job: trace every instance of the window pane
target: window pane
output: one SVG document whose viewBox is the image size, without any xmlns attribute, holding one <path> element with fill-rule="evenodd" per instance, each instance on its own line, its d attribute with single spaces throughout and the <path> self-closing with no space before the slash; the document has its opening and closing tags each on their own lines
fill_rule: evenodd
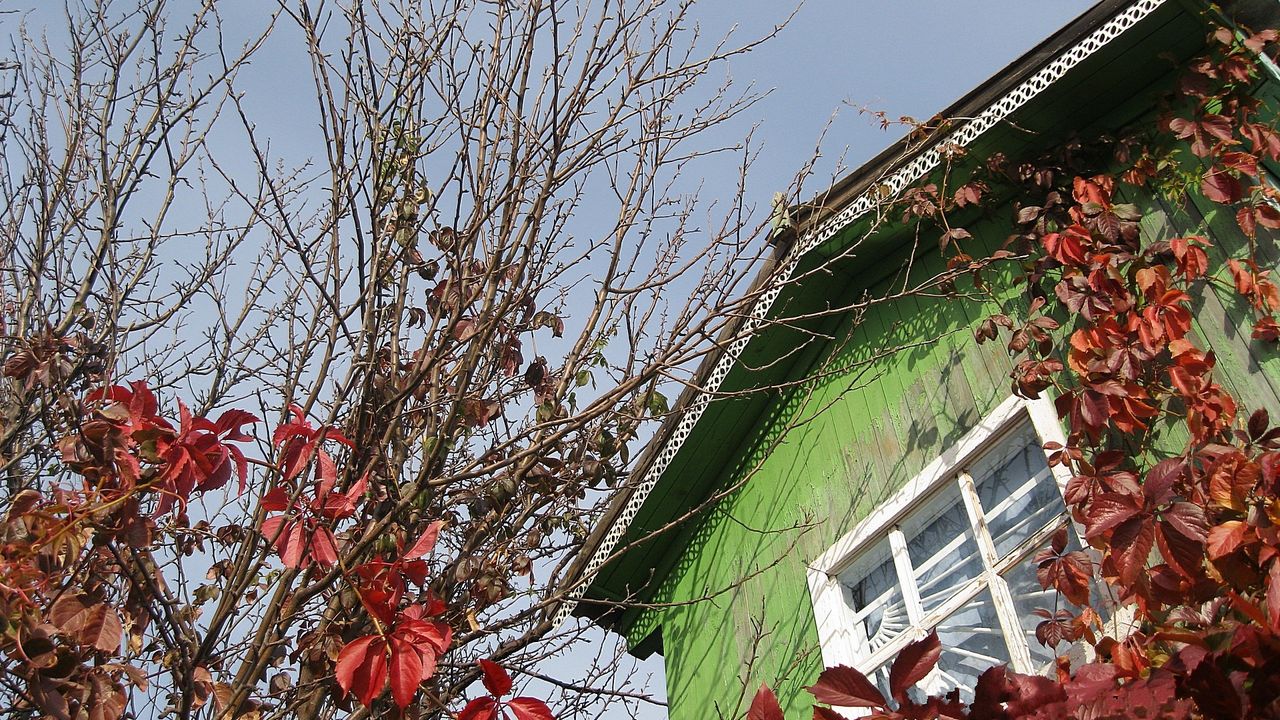
<svg viewBox="0 0 1280 720">
<path fill-rule="evenodd" d="M 936 692 L 958 687 L 965 702 L 973 700 L 973 689 L 980 674 L 994 665 L 1008 663 L 1010 658 L 1005 639 L 1001 631 L 989 590 L 984 588 L 979 594 L 940 623 L 937 628 L 942 650 L 938 665 L 937 685 L 930 689 Z"/>
<path fill-rule="evenodd" d="M 880 540 L 870 551 L 861 556 L 843 576 L 849 590 L 851 603 L 868 643 L 868 652 L 873 652 L 907 628 L 909 624 L 905 603 L 891 555 L 888 540 Z"/>
<path fill-rule="evenodd" d="M 1055 479 L 1049 469 L 1039 440 L 1030 427 L 1024 425 L 1012 435 L 1005 438 L 1000 445 L 974 463 L 971 470 L 981 505 L 999 557 L 1004 558 L 1020 544 L 1052 522 L 1065 510 Z"/>
<path fill-rule="evenodd" d="M 955 595 L 963 585 L 981 574 L 983 567 L 967 513 L 963 505 L 957 485 L 949 485 L 945 490 L 935 495 L 918 511 L 907 517 L 900 526 L 907 540 L 907 549 L 914 571 L 924 613 L 928 613 Z"/>
</svg>

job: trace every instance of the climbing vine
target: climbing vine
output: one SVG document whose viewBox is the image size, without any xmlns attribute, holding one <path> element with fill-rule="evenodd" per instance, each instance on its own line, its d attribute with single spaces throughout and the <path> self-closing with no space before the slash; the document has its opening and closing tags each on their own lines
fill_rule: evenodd
<svg viewBox="0 0 1280 720">
<path fill-rule="evenodd" d="M 953 267 L 981 264 L 965 253 L 973 234 L 949 221 L 948 212 L 995 197 L 1014 214 L 1015 233 L 995 257 L 1018 265 L 1023 311 L 992 314 L 974 329 L 978 343 L 1003 340 L 1015 363 L 1011 378 L 1015 393 L 1028 399 L 1051 393 L 1067 432 L 1067 444 L 1046 446 L 1051 463 L 1071 470 L 1064 500 L 1090 551 L 1069 550 L 1066 528 L 1034 557 L 1040 582 L 1076 609 L 1044 610 L 1035 636 L 1049 648 L 1064 642 L 1088 645 L 1095 659 L 1075 666 L 1062 655 L 1052 676 L 1027 676 L 998 665 L 981 674 L 969 704 L 957 692 L 927 698 L 912 688 L 932 672 L 942 650 L 935 632 L 907 647 L 890 666 L 888 698 L 860 671 L 844 666 L 826 669 L 812 688 L 815 718 L 840 718 L 830 706 L 865 708 L 876 718 L 1102 718 L 1107 717 L 1222 718 L 1275 717 L 1280 710 L 1280 530 L 1280 433 L 1265 410 L 1250 411 L 1219 382 L 1215 353 L 1194 335 L 1195 298 L 1218 291 L 1240 296 L 1252 314 L 1252 339 L 1272 345 L 1280 338 L 1280 290 L 1258 247 L 1261 230 L 1280 230 L 1280 194 L 1261 177 L 1263 163 L 1280 161 L 1275 113 L 1251 94 L 1260 80 L 1260 57 L 1278 37 L 1274 29 L 1247 35 L 1219 27 L 1210 38 L 1208 53 L 1190 62 L 1154 121 L 1115 138 L 1074 141 L 1037 160 L 1016 164 L 1001 156 L 991 158 L 952 192 L 933 184 L 910 190 L 901 201 L 905 220 L 936 224 Z M 1226 210 L 1249 241 L 1242 255 L 1219 262 L 1211 240 L 1202 234 L 1156 240 L 1140 232 L 1141 210 L 1117 198 L 1134 187 L 1181 204 L 1193 193 Z M 778 703 L 766 686 L 756 697 L 748 717 L 760 720 L 781 718 Z M 1110 611 L 1132 622 L 1103 624 L 1095 578 L 1117 599 Z M 975 287 L 992 293 L 988 278 L 975 272 Z"/>
</svg>

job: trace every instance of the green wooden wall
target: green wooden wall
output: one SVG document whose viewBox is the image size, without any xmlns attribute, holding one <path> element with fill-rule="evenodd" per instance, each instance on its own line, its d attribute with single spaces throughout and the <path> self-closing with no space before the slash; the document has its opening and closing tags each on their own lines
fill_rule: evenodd
<svg viewBox="0 0 1280 720">
<path fill-rule="evenodd" d="M 795 717 L 805 717 L 803 686 L 813 682 L 822 666 L 806 581 L 805 566 L 1008 395 L 1010 359 L 999 345 L 976 346 L 970 329 L 986 310 L 977 303 L 911 298 L 872 308 L 857 325 L 847 316 L 833 330 L 845 338 L 808 369 L 808 376 L 822 376 L 782 395 L 726 470 L 727 484 L 744 483 L 700 524 L 685 553 L 654 599 L 659 603 L 689 603 L 649 612 L 631 630 L 636 641 L 660 625 L 671 718 L 737 717 L 761 681 L 774 686 Z M 826 289 L 851 300 L 870 285 L 866 278 L 841 278 Z M 917 260 L 920 273 L 933 273 L 943 268 L 937 253 Z M 989 222 L 978 236 L 1003 239 L 1008 229 Z M 874 292 L 899 278 L 875 278 Z M 890 266 L 903 264 L 901 257 L 885 258 Z"/>
<path fill-rule="evenodd" d="M 806 566 L 1009 395 L 1011 361 L 1001 343 L 975 344 L 971 329 L 992 311 L 1021 309 L 1011 271 L 989 276 L 993 286 L 1006 289 L 993 301 L 909 298 L 872 307 L 858 317 L 845 313 L 811 328 L 836 339 L 794 365 L 787 378 L 797 384 L 769 397 L 767 410 L 745 438 L 710 431 L 695 435 L 699 442 L 732 443 L 732 448 L 700 448 L 728 453 L 730 463 L 698 472 L 713 474 L 724 498 L 687 527 L 671 547 L 683 548 L 676 557 L 652 558 L 657 591 L 647 592 L 648 609 L 630 611 L 622 624 L 632 647 L 652 648 L 658 638 L 666 667 L 670 716 L 676 720 L 741 717 L 760 683 L 773 685 L 789 717 L 807 718 L 810 696 L 802 689 L 816 679 L 822 664 L 806 579 Z M 1248 307 L 1229 293 L 1207 292 L 1196 298 L 1196 335 L 1219 359 L 1218 379 L 1249 409 L 1265 406 L 1280 421 L 1280 353 L 1251 340 Z M 854 261 L 838 263 L 825 279 L 805 285 L 801 306 L 847 302 L 903 282 L 895 269 L 905 267 L 916 238 L 901 229 L 869 239 Z M 1215 260 L 1241 255 L 1247 243 L 1230 215 L 1196 196 L 1173 201 L 1151 197 L 1128 197 L 1148 214 L 1142 225 L 1143 242 L 1201 233 L 1213 241 Z M 976 256 L 996 250 L 1011 231 L 1007 218 L 995 217 L 967 224 L 977 239 L 967 250 Z M 1150 92 L 1134 93 L 1089 127 L 1117 127 L 1150 110 Z M 917 277 L 940 272 L 945 262 L 927 238 L 911 264 Z M 1280 266 L 1280 246 L 1274 233 L 1258 238 L 1259 255 L 1272 267 Z M 853 244 L 861 231 L 853 227 L 830 247 Z M 1274 82 L 1259 91 L 1274 106 L 1278 93 Z M 1158 90 L 1167 78 L 1143 80 Z M 875 267 L 879 271 L 857 274 L 855 268 Z M 678 477 L 668 492 L 681 492 Z M 1189 37 L 1182 27 L 1172 37 Z"/>
<path fill-rule="evenodd" d="M 825 328 L 837 338 L 823 355 L 794 374 L 812 379 L 779 395 L 750 437 L 742 439 L 721 485 L 735 489 L 690 531 L 685 551 L 652 600 L 663 607 L 643 612 L 628 634 L 633 645 L 660 630 L 672 719 L 739 718 L 761 682 L 774 686 L 790 717 L 807 717 L 808 696 L 802 689 L 816 678 L 822 667 L 806 579 L 806 562 L 814 559 L 1010 394 L 1011 361 L 1000 343 L 975 344 L 971 329 L 1000 303 L 1016 309 L 1022 303 L 1008 291 L 995 303 L 910 297 L 871 308 L 856 322 L 848 315 Z M 1263 406 L 1280 420 L 1280 354 L 1251 340 L 1247 308 L 1235 297 L 1209 292 L 1197 298 L 1196 334 L 1219 356 L 1219 379 L 1250 407 Z M 1229 216 L 1197 197 L 1175 204 L 1149 197 L 1131 197 L 1149 213 L 1142 226 L 1144 242 L 1193 233 L 1207 235 L 1219 260 L 1242 253 L 1246 242 Z M 866 290 L 879 291 L 903 278 L 837 276 L 811 291 L 849 302 Z M 987 246 L 970 249 L 974 255 L 995 250 L 1011 230 L 1004 221 L 988 220 L 970 227 Z M 920 253 L 913 265 L 921 277 L 940 271 L 944 263 L 937 251 Z M 1260 238 L 1260 253 L 1274 268 L 1280 261 L 1274 235 Z M 870 266 L 902 267 L 907 255 L 885 254 Z M 991 275 L 994 287 L 1014 288 L 1011 276 Z"/>
</svg>

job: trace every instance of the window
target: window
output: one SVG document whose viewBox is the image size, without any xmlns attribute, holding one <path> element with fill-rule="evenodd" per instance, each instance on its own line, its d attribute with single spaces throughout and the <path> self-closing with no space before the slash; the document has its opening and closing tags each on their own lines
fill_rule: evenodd
<svg viewBox="0 0 1280 720">
<path fill-rule="evenodd" d="M 1002 662 L 1023 673 L 1037 672 L 1052 662 L 1055 652 L 1035 641 L 1036 608 L 1053 606 L 1053 593 L 1040 588 L 1032 558 L 1068 520 L 1060 490 L 1069 477 L 1062 468 L 1049 468 L 1042 446 L 1046 441 L 1064 442 L 1051 402 L 1010 399 L 879 508 L 814 563 L 809 578 L 825 663 L 857 666 L 887 692 L 888 666 L 901 648 L 936 628 L 944 648 L 936 670 L 923 684 L 930 693 L 958 686 L 969 693 L 981 671 Z"/>
</svg>

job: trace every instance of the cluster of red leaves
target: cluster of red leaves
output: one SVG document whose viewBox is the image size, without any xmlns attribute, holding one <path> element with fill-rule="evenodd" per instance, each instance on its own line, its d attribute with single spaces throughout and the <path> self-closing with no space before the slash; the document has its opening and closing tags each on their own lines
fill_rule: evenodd
<svg viewBox="0 0 1280 720">
<path fill-rule="evenodd" d="M 490 694 L 471 700 L 458 715 L 458 720 L 503 720 L 547 720 L 553 720 L 553 716 L 547 704 L 537 698 L 527 697 L 515 697 L 505 701 L 500 699 L 512 691 L 513 683 L 507 671 L 496 663 L 486 660 L 479 660 L 483 685 Z"/>
<path fill-rule="evenodd" d="M 1210 240 L 1197 236 L 1161 241 L 1140 238 L 1138 209 L 1114 202 L 1117 178 L 1094 171 L 1074 177 L 1069 187 L 1055 187 L 1066 162 L 1043 168 L 1020 168 L 1016 180 L 1037 200 L 1017 208 L 1018 241 L 1029 257 L 1023 277 L 1030 300 L 1028 319 L 1020 326 L 1006 314 L 990 317 L 974 331 L 979 343 L 997 338 L 1001 327 L 1011 333 L 1007 348 L 1018 361 L 1013 373 L 1014 391 L 1028 398 L 1052 389 L 1069 434 L 1067 446 L 1049 445 L 1050 459 L 1073 472 L 1064 499 L 1097 561 L 1082 551 L 1068 551 L 1065 531 L 1035 557 L 1039 581 L 1081 610 L 1045 612 L 1036 634 L 1047 646 L 1063 641 L 1091 644 L 1098 660 L 1074 668 L 1060 657 L 1055 677 L 1022 676 L 1002 666 L 984 672 L 967 707 L 955 692 L 943 697 L 910 696 L 907 691 L 932 671 L 940 652 L 934 634 L 906 648 L 891 667 L 889 699 L 859 671 L 844 666 L 826 670 L 811 690 L 820 704 L 868 709 L 875 718 L 1124 718 L 1235 718 L 1280 717 L 1280 490 L 1280 433 L 1260 410 L 1241 423 L 1236 400 L 1214 378 L 1215 354 L 1195 345 L 1192 298 L 1215 291 L 1238 295 L 1255 314 L 1254 339 L 1280 339 L 1280 289 L 1252 257 L 1229 259 L 1215 267 Z M 1144 147 L 1122 179 L 1164 189 L 1187 184 L 1176 164 L 1164 160 L 1188 149 L 1203 166 L 1196 179 L 1205 199 L 1227 206 L 1251 240 L 1259 227 L 1280 228 L 1276 191 L 1256 181 L 1261 159 L 1280 160 L 1280 137 L 1273 124 L 1259 120 L 1259 102 L 1248 94 L 1257 75 L 1255 53 L 1278 36 L 1270 30 L 1241 40 L 1231 31 L 1219 30 L 1209 56 L 1195 61 L 1179 85 L 1179 101 L 1161 127 L 1184 144 Z M 1133 622 L 1111 637 L 1090 603 L 1090 580 L 1099 575 Z M 781 720 L 777 701 L 765 687 L 751 706 L 752 720 Z M 903 201 L 911 213 L 933 212 L 917 195 Z M 814 718 L 836 720 L 835 712 L 818 704 Z M 957 234 L 947 225 L 943 245 Z"/>
<path fill-rule="evenodd" d="M 1046 312 L 1066 310 L 1070 332 L 1064 368 L 1046 373 L 1039 370 L 1050 354 L 1034 347 L 1015 373 L 1015 387 L 1026 395 L 1055 387 L 1059 412 L 1070 429 L 1068 446 L 1047 448 L 1074 472 L 1065 499 L 1085 538 L 1101 558 L 1098 571 L 1122 605 L 1132 606 L 1136 629 L 1119 639 L 1093 633 L 1102 628 L 1089 604 L 1087 581 L 1092 563 L 1082 553 L 1065 553 L 1061 540 L 1037 557 L 1041 583 L 1083 608 L 1079 614 L 1053 613 L 1036 631 L 1043 641 L 1090 641 L 1102 660 L 1071 671 L 1063 665 L 1058 678 L 1021 678 L 1003 669 L 997 671 L 1006 687 L 999 716 L 981 705 L 990 695 L 991 674 L 984 675 L 968 717 L 1122 717 L 1141 706 L 1149 717 L 1259 718 L 1280 712 L 1280 690 L 1273 681 L 1280 671 L 1280 438 L 1261 410 L 1238 429 L 1236 400 L 1212 377 L 1216 358 L 1192 342 L 1192 294 L 1213 291 L 1207 240 L 1196 236 L 1140 246 L 1092 231 L 1073 230 L 1069 252 L 1059 238 L 1044 237 L 1037 275 L 1055 280 L 1054 293 L 1062 306 L 1044 305 Z M 1259 327 L 1274 323 L 1274 288 L 1267 273 L 1248 260 L 1227 263 L 1233 282 L 1220 284 L 1244 297 L 1260 316 Z M 1157 418 L 1183 426 L 1188 440 L 1182 451 L 1152 462 L 1162 447 L 1153 426 Z M 1076 179 L 1078 208 L 1100 189 L 1103 206 L 1111 190 L 1098 178 Z M 1096 303 L 1077 302 L 1077 293 L 1093 293 Z"/>
<path fill-rule="evenodd" d="M 428 603 L 402 605 L 410 584 L 422 587 L 427 581 L 428 566 L 423 558 L 433 550 L 441 526 L 434 522 L 414 545 L 391 561 L 376 559 L 352 568 L 347 579 L 357 593 L 377 632 L 359 637 L 345 644 L 336 660 L 335 679 L 344 694 L 352 695 L 368 707 L 390 687 L 394 703 L 402 709 L 411 703 L 421 683 L 434 676 L 438 657 L 449 650 L 453 631 L 447 624 L 429 619 L 445 611 L 444 604 L 429 596 Z M 339 563 L 339 549 L 334 526 L 355 516 L 365 498 L 368 482 L 365 474 L 344 491 L 338 490 L 338 467 L 325 445 L 329 442 L 352 450 L 352 442 L 333 427 L 313 426 L 299 407 L 290 405 L 291 420 L 277 428 L 272 439 L 279 452 L 282 483 L 271 489 L 261 500 L 261 509 L 276 514 L 263 521 L 260 533 L 269 540 L 287 568 L 306 568 L 313 562 L 326 567 Z M 296 482 L 314 464 L 314 482 L 309 485 Z"/>
<path fill-rule="evenodd" d="M 412 704 L 422 684 L 435 676 L 439 659 L 451 649 L 453 628 L 438 618 L 449 608 L 427 588 L 430 568 L 426 559 L 435 548 L 444 522 L 435 521 L 406 549 L 400 541 L 390 559 L 380 555 L 342 571 L 344 582 L 357 596 L 368 617 L 355 620 L 354 626 L 372 627 L 374 631 L 345 642 L 335 659 L 333 679 L 342 693 L 371 708 L 389 688 L 392 702 L 402 711 Z M 265 494 L 260 503 L 262 511 L 274 514 L 264 520 L 259 532 L 270 541 L 286 567 L 304 569 L 313 563 L 327 568 L 338 564 L 341 552 L 335 526 L 358 515 L 367 499 L 368 475 L 362 475 L 346 489 L 341 491 L 339 467 L 329 448 L 335 445 L 354 450 L 352 443 L 339 431 L 329 426 L 314 426 L 299 407 L 290 405 L 291 420 L 274 430 L 273 443 L 278 448 L 281 483 Z M 504 705 L 519 720 L 552 720 L 546 704 L 533 698 L 515 698 Z M 469 704 L 460 715 L 477 719 L 496 718 L 500 706 L 496 698 L 482 698 Z M 510 690 L 510 680 L 497 665 L 483 665 L 486 686 L 497 696 Z M 314 471 L 311 483 L 299 482 L 313 466 Z"/>
<path fill-rule="evenodd" d="M 265 512 L 282 514 L 267 518 L 261 526 L 261 532 L 273 545 L 287 568 L 305 568 L 313 561 L 325 566 L 333 566 L 338 560 L 337 542 L 331 526 L 354 515 L 367 487 L 367 479 L 362 477 L 344 492 L 337 490 L 338 472 L 334 459 L 324 447 L 326 441 L 352 448 L 351 441 L 335 429 L 324 427 L 314 428 L 297 405 L 290 405 L 292 420 L 276 429 L 272 440 L 279 450 L 283 484 L 275 486 L 263 496 L 260 505 Z M 303 498 L 306 487 L 295 487 L 294 482 L 314 462 L 315 468 L 313 489 Z"/>
<path fill-rule="evenodd" d="M 31 708 L 54 718 L 88 717 L 92 720 L 113 720 L 122 716 L 129 702 L 125 685 L 145 688 L 148 679 L 141 670 L 118 660 L 125 637 L 123 615 L 135 635 L 147 627 L 145 600 L 136 596 L 115 597 L 101 577 L 123 572 L 106 548 L 115 540 L 141 554 L 152 543 L 156 517 L 177 508 L 178 525 L 185 525 L 185 507 L 194 494 L 222 488 L 236 474 L 243 490 L 248 462 L 236 443 L 252 439 L 241 428 L 258 420 L 241 410 L 228 410 L 215 420 L 194 416 L 180 400 L 178 426 L 160 415 L 156 397 L 144 381 L 92 391 L 77 404 L 58 447 L 64 465 L 82 478 L 81 487 L 54 487 L 43 493 L 29 488 L 13 497 L 0 526 L 0 646 L 10 661 L 3 672 L 22 683 Z M 6 372 L 17 378 L 39 366 L 29 351 L 6 362 Z"/>
<path fill-rule="evenodd" d="M 445 612 L 446 606 L 428 592 L 425 603 L 400 607 L 411 584 L 420 588 L 426 584 L 428 567 L 423 558 L 434 550 L 441 524 L 437 521 L 406 551 L 397 552 L 397 559 L 390 562 L 379 559 L 358 566 L 352 570 L 353 586 L 379 632 L 357 638 L 343 647 L 337 659 L 336 679 L 343 692 L 352 694 L 367 707 L 390 686 L 394 703 L 403 709 L 411 703 L 420 684 L 434 676 L 438 658 L 449 650 L 453 630 L 445 623 L 427 619 Z"/>
<path fill-rule="evenodd" d="M 1212 201 L 1229 205 L 1244 201 L 1236 212 L 1237 222 L 1246 235 L 1253 239 L 1259 226 L 1280 230 L 1280 213 L 1275 204 L 1280 198 L 1275 189 L 1263 183 L 1257 183 L 1260 159 L 1280 160 L 1280 135 L 1274 126 L 1258 119 L 1260 101 L 1248 92 L 1257 80 L 1259 71 L 1256 56 L 1266 45 L 1278 39 L 1277 30 L 1269 29 L 1240 40 L 1231 29 L 1219 28 L 1213 36 L 1217 51 L 1190 64 L 1179 83 L 1179 95 L 1187 100 L 1182 111 L 1165 118 L 1162 124 L 1176 137 L 1188 142 L 1190 150 L 1204 164 L 1199 179 L 1201 193 Z M 1131 172 L 1127 177 L 1131 180 L 1147 179 L 1157 164 L 1149 161 L 1137 165 L 1148 172 Z"/>
<path fill-rule="evenodd" d="M 30 704 L 13 710 L 37 711 L 51 718 L 87 717 L 91 720 L 116 720 L 127 706 L 127 684 L 146 688 L 146 676 L 134 667 L 114 661 L 122 643 L 123 629 L 119 610 L 98 591 L 84 592 L 70 582 L 77 565 L 94 551 L 85 541 L 83 530 L 91 521 L 92 513 L 79 493 L 58 492 L 48 499 L 29 489 L 14 498 L 0 523 L 0 617 L 4 620 L 0 638 L 0 650 L 7 656 L 4 674 L 15 684 L 21 683 Z"/>
<path fill-rule="evenodd" d="M 1117 684 L 1114 665 L 1096 664 L 1085 666 L 1072 676 L 1064 671 L 1056 678 L 1022 675 L 998 665 L 983 672 L 976 683 L 973 702 L 966 705 L 955 690 L 943 697 L 927 696 L 917 701 L 908 692 L 932 673 L 942 651 L 936 632 L 905 647 L 890 668 L 889 699 L 862 673 L 846 665 L 827 668 L 809 690 L 819 704 L 813 706 L 813 720 L 845 720 L 845 716 L 826 705 L 860 709 L 869 720 L 914 720 L 957 719 L 1008 720 L 1012 718 L 1047 720 L 1079 716 L 1081 708 L 1089 708 L 1083 716 L 1092 718 L 1167 717 L 1186 717 L 1191 702 L 1175 697 L 1172 675 L 1161 673 L 1131 681 L 1121 689 Z M 776 696 L 766 684 L 755 696 L 747 714 L 748 720 L 783 720 L 784 716 Z M 1139 697 L 1142 705 L 1132 704 Z"/>
<path fill-rule="evenodd" d="M 140 489 L 157 495 L 156 514 L 164 514 L 176 505 L 182 513 L 193 491 L 205 492 L 221 488 L 236 474 L 242 491 L 247 477 L 247 461 L 240 448 L 229 443 L 252 440 L 242 429 L 244 425 L 256 423 L 259 419 L 237 408 L 226 411 L 215 421 L 192 415 L 186 405 L 179 400 L 180 419 L 178 428 L 158 414 L 158 401 L 144 381 L 136 381 L 127 386 L 114 386 L 90 393 L 85 399 L 86 416 L 76 431 L 65 436 L 59 444 L 63 461 L 106 496 L 128 495 Z"/>
</svg>

